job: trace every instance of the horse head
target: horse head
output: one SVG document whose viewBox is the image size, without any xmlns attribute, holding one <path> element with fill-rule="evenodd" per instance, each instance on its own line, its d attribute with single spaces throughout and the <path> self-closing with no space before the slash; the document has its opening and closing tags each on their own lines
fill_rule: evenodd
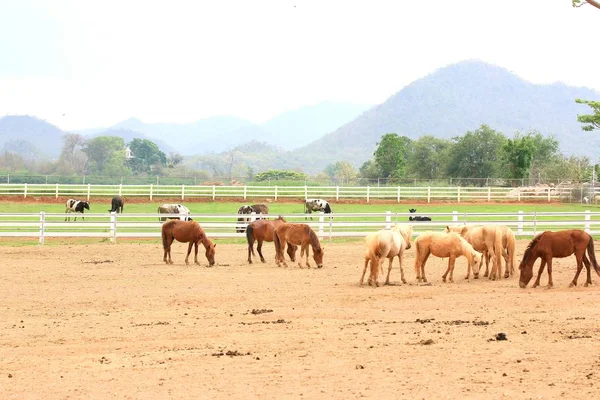
<svg viewBox="0 0 600 400">
<path fill-rule="evenodd" d="M 472 264 L 473 274 L 475 279 L 478 279 L 480 270 L 482 263 L 482 253 L 479 252 L 474 250 L 472 254 L 473 260 L 473 266 Z"/>
<path fill-rule="evenodd" d="M 533 265 L 535 261 L 536 257 L 533 257 L 533 251 L 536 245 L 539 241 L 542 235 L 543 234 L 538 234 L 528 245 L 524 252 L 522 260 L 519 266 L 520 273 L 519 284 L 520 288 L 526 288 L 533 276 Z"/>
<path fill-rule="evenodd" d="M 416 211 L 416 209 L 412 208 L 414 209 L 409 209 L 410 214 L 411 213 L 415 213 Z"/>
<path fill-rule="evenodd" d="M 90 202 L 86 201 L 81 202 L 83 203 L 83 206 L 84 208 L 89 210 L 90 208 L 89 203 Z"/>
<path fill-rule="evenodd" d="M 206 238 L 205 248 L 206 248 L 205 256 L 209 262 L 209 266 L 213 266 L 215 263 L 215 255 L 216 251 L 215 250 L 216 246 L 213 242 Z"/>
<path fill-rule="evenodd" d="M 322 268 L 323 266 L 323 261 L 324 249 L 322 246 L 317 249 L 318 248 L 313 248 L 313 258 L 316 264 L 317 264 L 317 268 Z"/>
</svg>

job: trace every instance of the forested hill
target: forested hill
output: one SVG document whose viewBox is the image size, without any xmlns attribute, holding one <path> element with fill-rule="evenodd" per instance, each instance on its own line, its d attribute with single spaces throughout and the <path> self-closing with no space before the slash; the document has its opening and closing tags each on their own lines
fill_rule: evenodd
<svg viewBox="0 0 600 400">
<path fill-rule="evenodd" d="M 576 98 L 600 100 L 600 93 L 587 88 L 571 87 L 561 83 L 542 85 L 533 84 L 500 67 L 477 61 L 465 61 L 441 69 L 408 85 L 383 103 L 370 109 L 357 118 L 318 140 L 295 151 L 313 171 L 319 171 L 332 162 L 346 160 L 358 166 L 371 157 L 377 143 L 383 134 L 392 132 L 415 139 L 426 134 L 447 138 L 462 135 L 484 123 L 510 137 L 517 131 L 524 132 L 535 129 L 546 135 L 552 135 L 559 140 L 561 151 L 566 154 L 586 155 L 593 159 L 597 159 L 600 142 L 600 132 L 583 132 L 576 118 L 578 114 L 590 113 L 589 107 L 574 103 Z"/>
<path fill-rule="evenodd" d="M 60 152 L 62 145 L 62 138 L 65 133 L 57 127 L 43 120 L 30 116 L 18 115 L 20 116 L 5 116 L 0 119 L 0 150 L 4 149 L 12 151 L 16 150 L 12 144 L 16 142 L 26 144 L 30 151 L 36 154 L 47 157 L 57 157 Z"/>
</svg>

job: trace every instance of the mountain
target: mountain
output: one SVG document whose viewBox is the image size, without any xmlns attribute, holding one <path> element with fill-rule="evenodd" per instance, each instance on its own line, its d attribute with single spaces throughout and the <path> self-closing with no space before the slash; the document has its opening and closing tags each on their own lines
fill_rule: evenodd
<svg viewBox="0 0 600 400">
<path fill-rule="evenodd" d="M 66 133 L 55 126 L 45 121 L 31 116 L 20 115 L 16 116 L 5 116 L 0 119 L 0 149 L 5 149 L 11 151 L 15 151 L 25 156 L 38 155 L 43 158 L 57 158 L 60 153 L 62 145 L 62 138 Z"/>
<path fill-rule="evenodd" d="M 561 151 L 566 154 L 586 155 L 596 160 L 600 143 L 600 134 L 596 132 L 584 132 L 576 119 L 577 114 L 590 113 L 590 108 L 574 103 L 576 98 L 600 100 L 600 93 L 587 88 L 568 86 L 562 83 L 539 85 L 524 80 L 503 68 L 478 61 L 464 61 L 440 69 L 408 85 L 381 104 L 370 109 L 357 118 L 323 137 L 293 152 L 305 160 L 304 164 L 311 166 L 310 172 L 321 171 L 326 165 L 339 160 L 346 160 L 358 166 L 371 157 L 381 136 L 386 133 L 395 133 L 415 139 L 426 134 L 447 138 L 463 135 L 466 131 L 473 130 L 484 123 L 508 136 L 512 136 L 517 131 L 524 132 L 535 129 L 546 135 L 553 135 L 559 141 Z"/>
</svg>

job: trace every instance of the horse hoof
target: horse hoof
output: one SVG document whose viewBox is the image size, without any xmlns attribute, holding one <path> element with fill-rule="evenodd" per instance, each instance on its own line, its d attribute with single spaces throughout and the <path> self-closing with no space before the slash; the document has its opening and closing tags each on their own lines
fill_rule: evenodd
<svg viewBox="0 0 600 400">
<path fill-rule="evenodd" d="M 569 285 L 569 288 L 575 287 L 576 285 L 576 283 L 575 282 L 571 282 Z M 587 286 L 587 284 L 584 285 Z"/>
<path fill-rule="evenodd" d="M 405 285 L 407 283 L 406 279 L 402 278 L 402 281 Z"/>
<path fill-rule="evenodd" d="M 584 284 L 584 287 L 587 287 L 592 284 L 587 282 Z"/>
<path fill-rule="evenodd" d="M 552 284 L 548 284 L 546 287 L 546 289 L 550 289 L 554 287 L 553 286 Z"/>
</svg>

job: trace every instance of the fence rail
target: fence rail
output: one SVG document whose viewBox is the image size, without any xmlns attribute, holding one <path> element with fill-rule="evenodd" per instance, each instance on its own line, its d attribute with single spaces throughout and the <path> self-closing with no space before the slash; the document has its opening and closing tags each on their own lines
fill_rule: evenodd
<svg viewBox="0 0 600 400">
<path fill-rule="evenodd" d="M 0 213 L 0 237 L 29 237 L 38 238 L 41 245 L 46 238 L 59 237 L 79 238 L 83 237 L 104 238 L 114 242 L 119 238 L 160 238 L 162 222 L 158 219 L 168 214 L 85 214 L 85 220 L 65 221 L 66 216 L 74 217 L 74 214 L 46 213 Z M 487 213 L 430 213 L 431 222 L 412 222 L 415 236 L 425 231 L 442 231 L 447 224 L 467 223 L 474 224 L 500 224 L 509 226 L 519 237 L 531 237 L 538 233 L 546 230 L 583 229 L 594 236 L 600 234 L 600 212 L 563 212 L 559 213 L 545 212 Z M 291 214 L 283 216 L 290 222 L 300 222 L 309 224 L 322 238 L 363 237 L 370 232 L 391 228 L 394 223 L 408 222 L 409 213 L 395 213 L 388 211 L 384 213 L 336 213 L 334 217 L 329 214 L 310 215 L 306 214 Z M 246 225 L 242 222 L 238 222 L 239 214 L 191 214 L 192 218 L 201 224 L 207 235 L 212 238 L 245 238 L 245 233 L 236 233 L 236 228 Z M 178 214 L 167 215 L 178 218 Z"/>
<path fill-rule="evenodd" d="M 368 202 L 375 199 L 400 202 L 404 200 L 439 201 L 454 201 L 458 202 L 471 201 L 539 201 L 600 202 L 600 188 L 583 186 L 535 188 L 477 187 L 465 187 L 457 186 L 441 187 L 429 186 L 425 187 L 377 186 L 354 187 L 334 186 L 327 187 L 311 186 L 209 186 L 187 185 L 106 185 L 78 184 L 36 184 L 19 183 L 15 184 L 0 184 L 0 196 L 39 197 L 37 196 L 87 198 L 120 195 L 130 197 L 146 197 L 151 200 L 162 197 L 179 198 L 183 200 L 191 198 L 208 198 L 213 200 L 231 198 L 270 198 L 275 201 L 287 198 L 324 198 L 329 200 L 362 199 Z"/>
</svg>

